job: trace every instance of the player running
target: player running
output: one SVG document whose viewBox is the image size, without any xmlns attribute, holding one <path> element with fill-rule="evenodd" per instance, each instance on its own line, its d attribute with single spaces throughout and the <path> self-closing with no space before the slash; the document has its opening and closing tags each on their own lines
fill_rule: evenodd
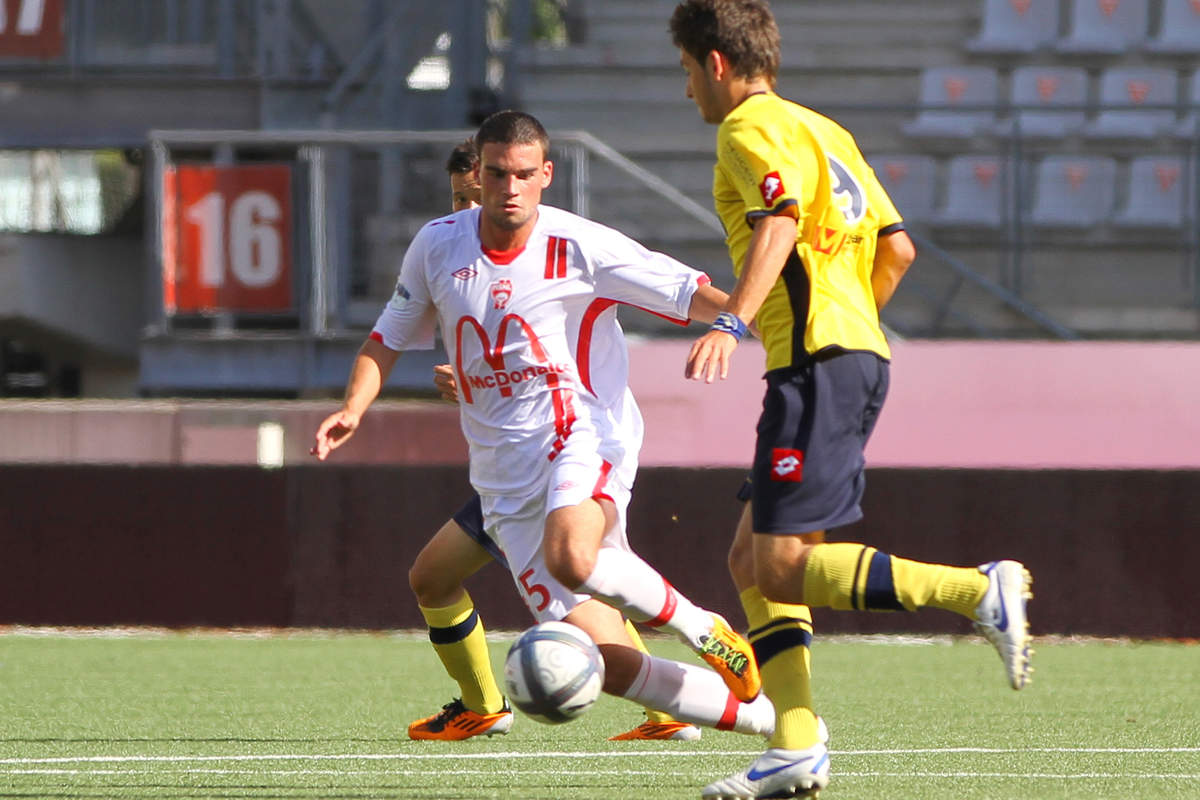
<svg viewBox="0 0 1200 800">
<path fill-rule="evenodd" d="M 418 555 L 409 573 L 409 581 L 429 630 L 430 639 L 447 673 L 458 683 L 462 695 L 443 706 L 437 713 L 410 723 L 408 737 L 420 740 L 455 740 L 509 733 L 515 718 L 495 680 L 486 644 L 484 626 L 464 585 L 465 580 L 493 560 L 508 568 L 504 555 L 484 530 L 479 495 L 475 495 L 439 529 Z M 456 145 L 446 162 L 453 211 L 467 210 L 479 206 L 478 156 L 473 138 Z M 672 719 L 669 714 L 646 708 L 647 720 L 630 730 L 610 738 L 617 740 L 696 740 L 702 735 L 698 727 Z M 435 382 L 444 399 L 458 401 L 451 365 L 435 366 Z M 634 625 L 625 623 L 636 649 L 648 653 Z"/>
<path fill-rule="evenodd" d="M 539 202 L 552 177 L 548 137 L 536 118 L 517 112 L 500 112 L 487 119 L 477 133 L 483 206 L 430 222 L 417 234 L 405 257 L 396 291 L 355 360 L 342 409 L 320 423 L 313 452 L 321 461 L 351 437 L 402 350 L 432 347 L 435 322 L 453 359 L 463 430 L 470 447 L 470 478 L 480 497 L 486 531 L 499 543 L 525 602 L 538 620 L 564 619 L 585 629 L 599 644 L 606 661 L 605 691 L 668 712 L 678 720 L 758 734 L 774 726 L 762 718 L 770 703 L 758 698 L 760 683 L 750 646 L 720 617 L 691 603 L 630 549 L 623 528 L 641 437 L 641 417 L 626 383 L 628 358 L 615 310 L 619 303 L 636 305 L 680 321 L 714 319 L 727 297 L 701 274 L 660 253 L 651 252 L 615 231 Z M 620 614 L 673 632 L 716 671 L 650 657 L 633 649 Z"/>
<path fill-rule="evenodd" d="M 767 385 L 752 472 L 751 502 L 730 554 L 731 571 L 740 590 L 766 692 L 775 703 L 778 721 L 767 751 L 745 771 L 705 787 L 704 798 L 789 798 L 816 794 L 829 780 L 829 754 L 819 739 L 810 686 L 811 619 L 806 606 L 885 611 L 938 607 L 970 617 L 999 650 L 1012 688 L 1023 688 L 1030 674 L 1026 604 L 1031 578 L 1021 563 L 1004 560 L 966 569 L 897 558 L 860 544 L 824 543 L 824 530 L 859 520 L 864 481 L 863 451 L 887 392 L 889 349 L 877 317 L 916 254 L 901 219 L 848 132 L 823 116 L 779 97 L 773 90 L 780 57 L 780 36 L 765 0 L 685 0 L 676 7 L 669 27 L 687 77 L 686 91 L 707 123 L 719 124 L 713 199 L 724 224 L 737 283 L 722 314 L 689 353 L 686 375 L 708 381 L 725 377 L 731 356 L 750 321 L 757 322 L 767 353 Z"/>
</svg>

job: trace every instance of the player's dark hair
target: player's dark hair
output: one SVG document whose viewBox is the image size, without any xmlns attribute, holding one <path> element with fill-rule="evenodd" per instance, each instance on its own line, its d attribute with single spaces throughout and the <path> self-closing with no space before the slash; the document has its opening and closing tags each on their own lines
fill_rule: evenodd
<svg viewBox="0 0 1200 800">
<path fill-rule="evenodd" d="M 451 175 L 460 174 L 466 174 L 476 171 L 479 165 L 479 159 L 477 147 L 473 138 L 468 138 L 454 147 L 447 160 L 445 166 L 446 171 Z"/>
<path fill-rule="evenodd" d="M 669 28 L 674 44 L 702 65 L 714 49 L 726 57 L 735 74 L 743 78 L 766 78 L 773 86 L 778 73 L 781 57 L 781 39 L 777 25 L 766 0 L 685 0 L 677 5 L 672 15 Z"/>
<path fill-rule="evenodd" d="M 473 139 L 479 151 L 488 143 L 495 143 L 508 145 L 519 144 L 523 145 L 534 144 L 540 145 L 544 158 L 548 157 L 550 146 L 549 136 L 540 122 L 534 116 L 518 111 L 506 110 L 492 114 L 484 120 Z"/>
</svg>

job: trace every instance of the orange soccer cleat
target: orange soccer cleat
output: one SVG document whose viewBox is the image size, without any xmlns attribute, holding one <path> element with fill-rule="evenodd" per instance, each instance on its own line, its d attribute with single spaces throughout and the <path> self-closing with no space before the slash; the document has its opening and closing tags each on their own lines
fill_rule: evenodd
<svg viewBox="0 0 1200 800">
<path fill-rule="evenodd" d="M 506 699 L 501 711 L 489 714 L 481 714 L 467 708 L 460 698 L 455 698 L 441 709 L 438 713 L 411 723 L 408 729 L 409 738 L 416 740 L 434 740 L 457 741 L 482 735 L 489 736 L 507 734 L 513 725 L 514 715 Z"/>
<path fill-rule="evenodd" d="M 729 626 L 721 616 L 713 613 L 714 625 L 712 632 L 700 639 L 699 654 L 722 678 L 735 697 L 743 702 L 752 702 L 761 692 L 761 679 L 751 644 Z"/>
<path fill-rule="evenodd" d="M 701 739 L 701 731 L 696 726 L 673 720 L 666 722 L 654 722 L 649 720 L 629 731 L 609 738 L 610 741 L 640 740 L 661 740 L 694 741 Z"/>
</svg>

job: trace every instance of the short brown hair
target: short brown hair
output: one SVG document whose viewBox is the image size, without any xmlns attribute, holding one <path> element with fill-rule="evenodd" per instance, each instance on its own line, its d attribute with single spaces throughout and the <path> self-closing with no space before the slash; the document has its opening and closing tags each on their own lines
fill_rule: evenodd
<svg viewBox="0 0 1200 800">
<path fill-rule="evenodd" d="M 764 78 L 774 84 L 778 73 L 781 57 L 781 41 L 778 27 L 766 0 L 684 0 L 675 8 L 670 21 L 670 31 L 674 45 L 703 65 L 709 53 L 715 50 L 727 58 L 735 74 L 744 78 Z"/>
<path fill-rule="evenodd" d="M 540 144 L 544 158 L 548 157 L 550 146 L 549 136 L 540 122 L 532 115 L 518 111 L 506 110 L 494 113 L 485 119 L 474 137 L 476 146 L 481 153 L 485 144 L 494 143 L 509 145 L 516 144 Z"/>
<path fill-rule="evenodd" d="M 468 138 L 454 147 L 447 160 L 445 166 L 446 172 L 452 175 L 459 174 L 468 174 L 477 170 L 479 166 L 479 155 L 473 138 Z"/>
</svg>

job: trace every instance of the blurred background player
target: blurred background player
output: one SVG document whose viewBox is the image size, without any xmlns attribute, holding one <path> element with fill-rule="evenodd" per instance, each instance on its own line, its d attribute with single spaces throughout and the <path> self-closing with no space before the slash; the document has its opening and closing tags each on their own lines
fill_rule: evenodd
<svg viewBox="0 0 1200 800">
<path fill-rule="evenodd" d="M 972 569 L 908 561 L 860 544 L 824 543 L 825 530 L 860 519 L 865 446 L 886 396 L 890 350 L 877 318 L 916 254 L 901 219 L 849 133 L 824 116 L 778 97 L 773 91 L 780 58 L 780 36 L 765 0 L 686 0 L 676 7 L 669 27 L 687 77 L 686 91 L 707 123 L 719 124 L 713 194 L 716 209 L 723 221 L 737 283 L 723 312 L 690 351 L 685 374 L 709 382 L 726 376 L 730 359 L 749 322 L 756 321 L 767 353 L 767 384 L 752 472 L 751 499 L 731 548 L 730 565 L 747 617 L 766 692 L 776 705 L 777 723 L 768 750 L 745 771 L 705 787 L 703 798 L 787 798 L 813 795 L 829 782 L 829 755 L 819 738 L 810 685 L 811 617 L 806 606 L 885 611 L 938 607 L 970 617 L 999 651 L 1013 689 L 1023 688 L 1029 675 L 1029 646 L 1025 604 L 1031 578 L 1021 563 L 1001 560 Z"/>
<path fill-rule="evenodd" d="M 508 568 L 502 552 L 484 530 L 479 496 L 474 493 L 469 501 L 441 527 L 419 553 L 409 573 L 409 581 L 429 630 L 430 639 L 449 676 L 458 683 L 461 693 L 437 713 L 409 724 L 408 735 L 413 739 L 463 740 L 474 736 L 504 734 L 510 730 L 515 718 L 495 680 L 488 653 L 483 624 L 463 582 L 493 560 Z M 449 176 L 453 212 L 478 207 L 480 195 L 477 151 L 472 138 L 454 147 L 445 165 Z M 702 735 L 698 727 L 677 721 L 668 714 L 647 708 L 647 720 L 629 731 L 610 738 L 617 740 L 696 740 Z M 445 399 L 458 401 L 452 368 L 448 364 L 435 367 L 435 383 Z M 626 621 L 627 631 L 638 650 L 648 653 L 635 625 Z"/>
</svg>

